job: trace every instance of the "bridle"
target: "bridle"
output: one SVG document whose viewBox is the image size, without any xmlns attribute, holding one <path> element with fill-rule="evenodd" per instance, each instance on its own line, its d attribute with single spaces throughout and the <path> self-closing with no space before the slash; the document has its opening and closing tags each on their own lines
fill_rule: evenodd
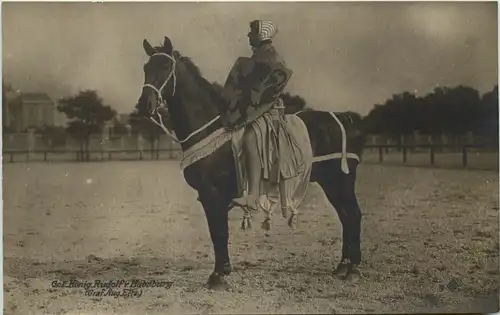
<svg viewBox="0 0 500 315">
<path fill-rule="evenodd" d="M 167 101 L 163 98 L 162 94 L 163 90 L 166 86 L 171 78 L 173 78 L 173 87 L 171 96 L 174 96 L 176 89 L 176 77 L 175 73 L 176 67 L 176 59 L 167 53 L 160 52 L 151 55 L 151 57 L 158 55 L 164 56 L 168 58 L 172 61 L 172 68 L 164 83 L 158 89 L 154 85 L 148 84 L 144 84 L 142 88 L 147 87 L 152 89 L 156 92 L 157 96 L 157 105 L 148 118 L 157 125 L 176 142 L 180 144 L 187 142 L 187 141 L 204 130 L 209 126 L 215 122 L 220 119 L 220 115 L 218 115 L 201 127 L 195 130 L 188 135 L 184 139 L 180 140 L 176 137 L 175 132 L 164 125 L 161 115 L 158 110 L 161 108 L 167 108 Z M 158 118 L 158 120 L 155 119 L 155 114 Z"/>
<path fill-rule="evenodd" d="M 164 125 L 161 115 L 159 112 L 159 108 L 167 108 L 167 101 L 163 98 L 162 94 L 163 90 L 167 85 L 171 78 L 173 78 L 173 87 L 171 96 L 174 96 L 176 87 L 176 77 L 175 73 L 176 67 L 176 62 L 175 58 L 166 53 L 160 52 L 151 55 L 151 57 L 158 55 L 164 56 L 168 58 L 172 61 L 172 65 L 171 70 L 163 84 L 158 88 L 151 84 L 144 84 L 142 88 L 147 87 L 152 89 L 156 92 L 157 96 L 157 102 L 156 106 L 148 118 L 154 123 L 159 126 L 163 130 L 177 142 L 180 143 L 180 142 L 175 135 L 175 132 Z M 158 118 L 158 122 L 155 118 L 155 113 Z"/>
</svg>

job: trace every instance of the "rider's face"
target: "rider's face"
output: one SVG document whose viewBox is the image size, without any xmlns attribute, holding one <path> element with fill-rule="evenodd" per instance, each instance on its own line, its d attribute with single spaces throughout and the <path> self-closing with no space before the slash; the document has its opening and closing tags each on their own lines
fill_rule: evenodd
<svg viewBox="0 0 500 315">
<path fill-rule="evenodd" d="M 259 35 L 258 26 L 253 24 L 250 28 L 250 32 L 247 35 L 249 39 L 249 43 L 252 47 L 256 47 L 259 45 L 260 41 Z"/>
<path fill-rule="evenodd" d="M 257 34 L 253 32 L 249 32 L 248 34 L 249 42 L 250 46 L 255 47 L 257 47 L 260 41 L 259 38 L 258 34 Z"/>
</svg>

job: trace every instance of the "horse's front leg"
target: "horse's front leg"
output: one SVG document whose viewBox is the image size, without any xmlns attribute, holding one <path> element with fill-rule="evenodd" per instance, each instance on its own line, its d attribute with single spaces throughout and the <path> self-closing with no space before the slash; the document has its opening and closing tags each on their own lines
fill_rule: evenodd
<svg viewBox="0 0 500 315">
<path fill-rule="evenodd" d="M 232 270 L 230 262 L 228 247 L 229 232 L 228 221 L 229 201 L 223 202 L 219 195 L 214 190 L 200 194 L 200 200 L 204 209 L 213 245 L 215 257 L 215 263 L 214 270 L 210 276 L 207 284 L 210 289 L 222 290 L 227 289 L 228 285 L 225 276 L 229 275 Z"/>
</svg>

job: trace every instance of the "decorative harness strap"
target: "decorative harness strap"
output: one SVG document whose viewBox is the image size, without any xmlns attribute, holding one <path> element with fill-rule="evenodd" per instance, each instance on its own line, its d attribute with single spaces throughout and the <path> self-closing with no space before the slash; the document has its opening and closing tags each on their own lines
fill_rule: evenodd
<svg viewBox="0 0 500 315">
<path fill-rule="evenodd" d="M 342 148 L 341 163 L 341 169 L 345 174 L 349 174 L 349 169 L 347 161 L 347 157 L 346 146 L 347 146 L 346 131 L 343 125 L 336 115 L 332 112 L 330 112 L 330 114 L 336 121 L 339 125 L 341 132 L 342 140 L 341 144 Z"/>
</svg>

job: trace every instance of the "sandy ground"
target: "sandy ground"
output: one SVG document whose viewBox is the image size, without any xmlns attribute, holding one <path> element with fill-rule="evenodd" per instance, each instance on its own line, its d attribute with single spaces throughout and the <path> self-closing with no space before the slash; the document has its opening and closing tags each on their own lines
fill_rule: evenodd
<svg viewBox="0 0 500 315">
<path fill-rule="evenodd" d="M 327 313 L 438 312 L 455 311 L 496 312 L 498 308 L 498 206 L 498 173 L 493 171 L 447 170 L 408 167 L 365 165 L 360 166 L 357 190 L 363 214 L 363 279 L 356 284 L 340 282 L 330 274 L 339 260 L 341 241 L 341 226 L 337 216 L 317 185 L 310 186 L 297 230 L 290 231 L 284 220 L 277 216 L 269 237 L 259 228 L 262 217 L 257 217 L 252 232 L 239 231 L 241 211 L 231 212 L 230 227 L 230 249 L 234 270 L 230 278 L 231 289 L 227 292 L 210 292 L 203 287 L 213 267 L 213 252 L 205 217 L 194 192 L 185 184 L 176 161 L 140 162 L 124 162 L 4 164 L 4 314 L 116 314 L 241 313 Z M 88 282 L 116 280 L 151 279 L 174 282 L 170 288 L 147 287 L 128 292 L 141 293 L 140 297 L 87 296 L 84 288 L 56 288 L 52 282 L 71 279 Z M 126 292 L 122 285 L 113 292 Z"/>
</svg>

